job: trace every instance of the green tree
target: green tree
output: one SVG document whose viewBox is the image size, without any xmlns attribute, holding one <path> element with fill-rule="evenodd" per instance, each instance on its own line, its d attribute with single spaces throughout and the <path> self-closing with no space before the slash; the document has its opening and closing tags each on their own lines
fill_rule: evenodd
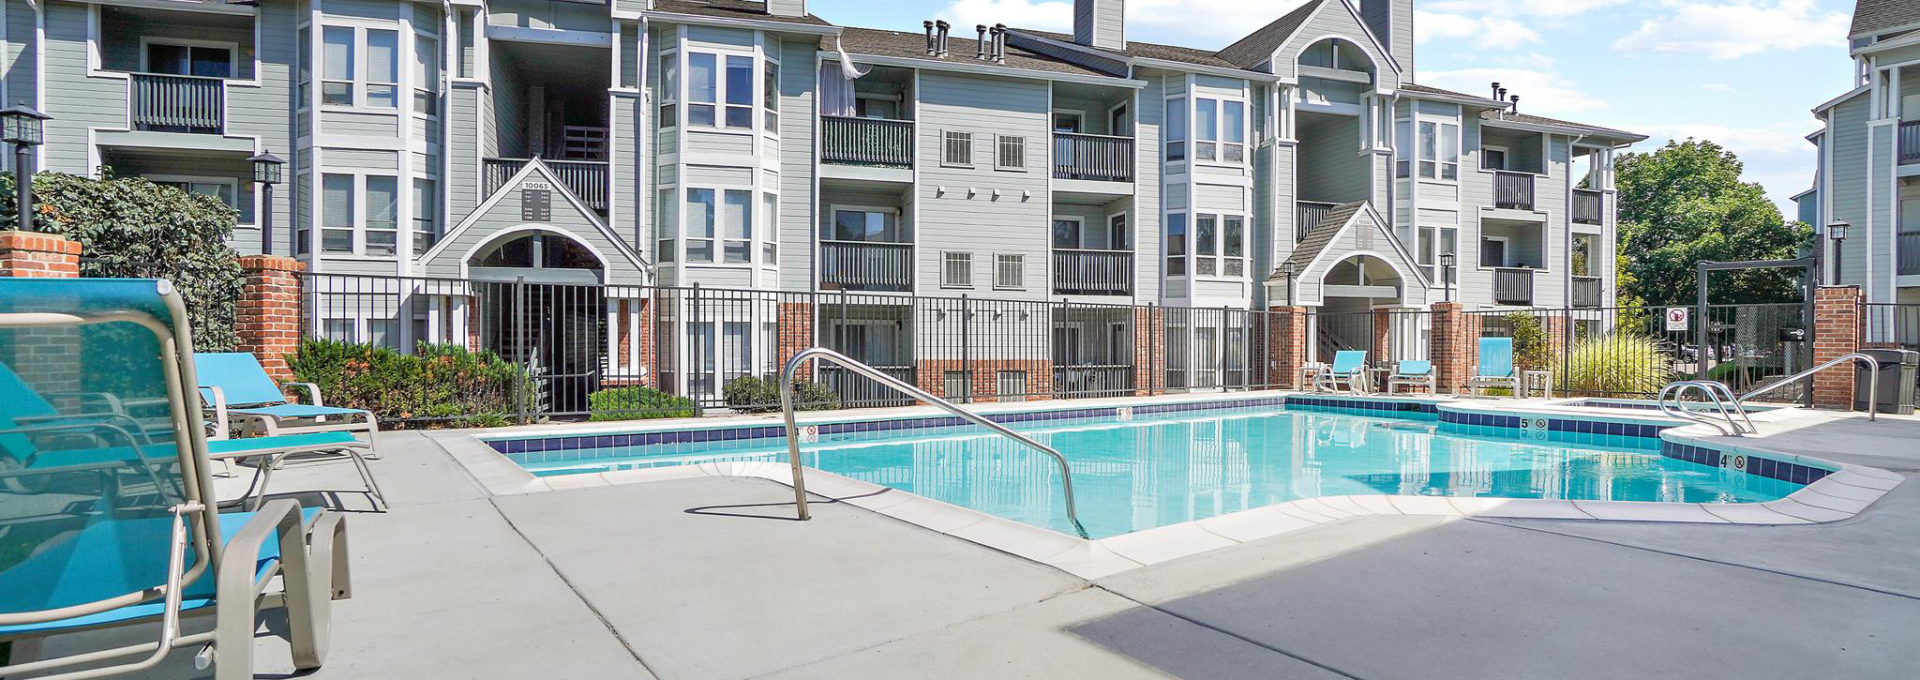
<svg viewBox="0 0 1920 680">
<path fill-rule="evenodd" d="M 1724 261 L 1792 259 L 1811 238 L 1811 229 L 1802 223 L 1786 221 L 1758 183 L 1740 181 L 1743 165 L 1734 154 L 1711 141 L 1689 139 L 1671 142 L 1650 153 L 1626 153 L 1618 160 L 1619 250 L 1628 261 L 1617 289 L 1645 305 L 1687 304 L 1696 300 L 1695 266 L 1698 261 Z M 1793 302 L 1800 299 L 1792 269 L 1775 269 L 1715 274 L 1708 298 L 1713 303 Z"/>
<path fill-rule="evenodd" d="M 33 176 L 37 231 L 60 234 L 81 244 L 83 277 L 164 278 L 172 282 L 187 304 L 196 351 L 225 351 L 235 346 L 234 303 L 239 298 L 244 279 L 234 250 L 225 244 L 233 230 L 237 212 L 215 197 L 190 193 L 137 178 L 115 178 L 103 167 L 103 180 L 56 172 L 40 172 Z M 0 228 L 18 228 L 14 176 L 0 172 Z"/>
</svg>

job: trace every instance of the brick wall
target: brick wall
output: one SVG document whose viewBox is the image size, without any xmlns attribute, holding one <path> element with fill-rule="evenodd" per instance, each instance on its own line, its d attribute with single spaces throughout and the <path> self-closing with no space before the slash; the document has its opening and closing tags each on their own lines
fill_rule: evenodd
<svg viewBox="0 0 1920 680">
<path fill-rule="evenodd" d="M 20 333 L 5 361 L 21 380 L 38 392 L 45 394 L 81 392 L 81 369 L 79 331 L 70 327 L 52 327 Z M 0 231 L 0 277 L 78 278 L 81 245 L 58 235 L 32 232 Z"/>
<path fill-rule="evenodd" d="M 1817 288 L 1815 299 L 1814 322 L 1815 338 L 1813 356 L 1814 366 L 1859 350 L 1861 344 L 1861 318 L 1859 312 L 1861 292 L 1857 286 L 1833 286 Z M 1813 401 L 1816 407 L 1853 409 L 1855 370 L 1836 367 L 1815 374 Z"/>
<path fill-rule="evenodd" d="M 1308 320 L 1306 308 L 1301 306 L 1274 306 L 1269 308 L 1271 319 L 1268 344 L 1269 362 L 1273 369 L 1272 383 L 1286 389 L 1304 389 L 1302 371 L 1306 360 L 1307 340 L 1306 328 Z"/>
<path fill-rule="evenodd" d="M 1156 307 L 1134 309 L 1134 341 L 1133 345 L 1134 371 L 1134 396 L 1148 396 L 1164 388 L 1160 378 L 1161 370 L 1165 365 L 1165 337 L 1164 312 Z"/>
<path fill-rule="evenodd" d="M 1371 362 L 1382 362 L 1391 360 L 1393 356 L 1391 341 L 1392 325 L 1392 311 L 1385 309 L 1375 309 L 1373 313 L 1373 323 L 1372 340 L 1368 357 Z"/>
<path fill-rule="evenodd" d="M 1458 394 L 1463 391 L 1469 377 L 1473 375 L 1477 365 L 1477 343 L 1480 332 L 1478 316 L 1462 313 L 1462 304 L 1454 302 L 1435 303 L 1430 313 L 1432 317 L 1429 353 L 1436 378 L 1438 392 Z"/>
<path fill-rule="evenodd" d="M 79 259 L 82 245 L 58 235 L 41 233 L 16 231 L 0 231 L 0 277 L 75 278 L 79 276 Z"/>
<path fill-rule="evenodd" d="M 798 353 L 814 346 L 814 308 L 810 302 L 783 302 L 779 304 L 778 337 L 776 342 L 777 361 L 776 366 L 784 370 L 786 362 Z M 811 363 L 796 373 L 796 380 L 811 380 L 815 364 Z"/>
<path fill-rule="evenodd" d="M 998 395 L 998 374 L 1002 371 L 1022 371 L 1026 373 L 1026 400 L 1038 400 L 1051 399 L 1053 390 L 1053 362 L 1043 359 L 1004 359 L 976 358 L 969 361 L 946 359 L 921 360 L 916 363 L 915 381 L 920 388 L 935 395 L 945 397 L 945 374 L 949 371 L 971 371 L 969 385 L 973 401 L 993 401 Z"/>
<path fill-rule="evenodd" d="M 290 380 L 292 376 L 284 357 L 297 351 L 301 334 L 301 281 L 298 275 L 305 265 L 289 257 L 257 255 L 239 258 L 239 263 L 244 273 L 244 286 L 236 307 L 237 350 L 253 353 L 271 376 L 280 381 Z"/>
</svg>

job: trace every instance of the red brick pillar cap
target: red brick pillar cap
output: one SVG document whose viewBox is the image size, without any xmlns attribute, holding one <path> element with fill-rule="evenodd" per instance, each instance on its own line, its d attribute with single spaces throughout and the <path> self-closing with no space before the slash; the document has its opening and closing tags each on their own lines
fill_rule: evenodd
<svg viewBox="0 0 1920 680">
<path fill-rule="evenodd" d="M 304 263 L 290 257 L 270 255 L 252 255 L 239 258 L 237 262 L 243 270 L 252 271 L 276 271 L 297 272 L 304 271 L 306 267 Z"/>
<path fill-rule="evenodd" d="M 40 252 L 77 256 L 82 252 L 81 244 L 57 234 L 9 230 L 0 232 L 0 250 L 14 250 Z"/>
</svg>

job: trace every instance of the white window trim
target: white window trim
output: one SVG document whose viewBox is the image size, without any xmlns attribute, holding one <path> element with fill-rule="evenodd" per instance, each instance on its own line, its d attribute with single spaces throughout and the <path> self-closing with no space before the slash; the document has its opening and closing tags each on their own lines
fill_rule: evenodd
<svg viewBox="0 0 1920 680">
<path fill-rule="evenodd" d="M 1485 166 L 1486 161 L 1485 154 L 1488 151 L 1499 151 L 1502 155 L 1503 167 L 1507 161 L 1511 160 L 1511 151 L 1509 147 L 1503 145 L 1485 144 L 1483 143 L 1479 149 L 1482 155 L 1479 166 L 1481 170 L 1511 172 L 1505 168 L 1489 168 Z"/>
<path fill-rule="evenodd" d="M 1071 134 L 1090 134 L 1086 132 L 1087 120 L 1086 112 L 1080 109 L 1054 108 L 1051 112 L 1048 122 L 1048 128 L 1050 133 L 1055 132 L 1059 132 L 1055 123 L 1058 117 L 1062 114 L 1072 115 L 1078 119 L 1078 127 L 1081 129 Z"/>
<path fill-rule="evenodd" d="M 329 17 L 320 23 L 312 33 L 318 52 L 313 65 L 315 69 L 310 81 L 319 86 L 313 91 L 313 99 L 323 110 L 395 115 L 408 107 L 399 99 L 411 96 L 411 89 L 403 83 L 408 79 L 412 58 L 409 41 L 403 40 L 405 30 L 399 22 L 352 21 Z M 391 107 L 370 106 L 367 87 L 372 84 L 365 76 L 370 51 L 366 36 L 370 30 L 390 31 L 396 34 L 395 57 L 397 69 L 396 80 L 391 83 L 395 89 L 395 105 Z M 345 28 L 353 31 L 353 67 L 348 81 L 326 78 L 325 33 L 327 28 Z M 329 82 L 349 82 L 354 99 L 351 105 L 325 104 L 323 95 L 324 85 Z"/>
<path fill-rule="evenodd" d="M 154 44 L 187 47 L 199 47 L 227 49 L 229 54 L 229 71 L 232 75 L 222 80 L 244 81 L 249 79 L 240 77 L 240 56 L 237 42 L 203 40 L 154 36 L 141 36 L 139 43 L 139 66 L 142 73 L 161 75 L 154 72 L 149 61 L 149 46 Z"/>
<path fill-rule="evenodd" d="M 1413 149 L 1411 159 L 1410 178 L 1418 181 L 1451 184 L 1458 184 L 1463 172 L 1460 166 L 1465 165 L 1463 148 L 1465 143 L 1464 126 L 1459 118 L 1420 114 L 1412 117 L 1411 132 Z M 1434 160 L 1436 171 L 1435 177 L 1425 177 L 1421 175 L 1421 163 L 1426 162 L 1420 155 L 1420 126 L 1423 122 L 1435 124 L 1436 146 L 1436 156 Z M 1443 127 L 1451 125 L 1457 130 L 1454 136 L 1454 156 L 1455 174 L 1453 179 L 1445 179 L 1443 170 L 1445 153 L 1440 144 L 1440 140 L 1444 139 Z M 1471 164 L 1476 172 L 1492 172 L 1479 168 L 1476 162 Z"/>
<path fill-rule="evenodd" d="M 1108 135 L 1112 136 L 1133 138 L 1133 128 L 1137 127 L 1136 114 L 1130 107 L 1132 100 L 1124 100 L 1106 109 L 1106 118 Z M 1114 113 L 1123 108 L 1127 109 L 1129 129 L 1123 132 L 1114 128 Z"/>
<path fill-rule="evenodd" d="M 940 134 L 940 165 L 944 167 L 967 168 L 975 168 L 978 152 L 978 140 L 979 134 L 971 131 L 943 129 Z M 968 136 L 968 158 L 964 161 L 955 161 L 948 158 L 948 134 L 964 134 Z"/>
<path fill-rule="evenodd" d="M 942 251 L 940 254 L 939 287 L 950 289 L 975 289 L 975 284 L 973 252 L 967 251 Z M 965 279 L 964 283 L 954 283 L 949 281 L 948 276 L 949 257 L 955 255 L 965 255 L 966 262 Z"/>
<path fill-rule="evenodd" d="M 993 139 L 993 155 L 994 167 L 997 171 L 1010 172 L 1029 172 L 1028 162 L 1029 151 L 1027 145 L 1027 135 L 1014 135 L 994 134 Z M 1001 146 L 1002 140 L 1009 139 L 1020 139 L 1021 147 L 1019 158 L 1021 164 L 1017 166 L 1003 164 L 1002 150 Z"/>
<path fill-rule="evenodd" d="M 1511 237 L 1507 236 L 1481 234 L 1480 238 L 1484 241 L 1494 241 L 1503 244 L 1502 253 L 1505 260 L 1513 260 L 1513 255 Z M 1476 249 L 1477 269 L 1484 270 L 1515 268 L 1504 264 L 1491 265 L 1484 261 L 1482 255 L 1485 249 Z"/>
<path fill-rule="evenodd" d="M 830 233 L 837 228 L 837 213 L 843 211 L 870 213 L 885 213 L 894 215 L 896 230 L 902 232 L 900 241 L 895 242 L 879 241 L 883 243 L 913 243 L 912 235 L 905 232 L 905 226 L 901 221 L 901 209 L 893 207 L 847 204 L 830 204 L 829 209 L 827 227 Z M 848 242 L 837 238 L 822 238 L 826 240 Z"/>
<path fill-rule="evenodd" d="M 1164 163 L 1169 166 L 1176 165 L 1188 165 L 1194 162 L 1193 143 L 1191 132 L 1193 112 L 1193 99 L 1186 91 L 1178 94 L 1170 94 L 1164 97 L 1161 109 L 1162 119 L 1162 126 L 1166 127 L 1164 117 L 1170 103 L 1184 100 L 1185 118 L 1185 129 L 1181 130 L 1182 138 L 1175 140 L 1168 130 L 1162 130 L 1160 145 L 1160 152 Z M 1170 159 L 1169 148 L 1175 142 L 1182 144 L 1183 154 L 1180 159 Z"/>
<path fill-rule="evenodd" d="M 1102 224 L 1109 241 L 1107 250 L 1115 252 L 1131 252 L 1135 240 L 1135 221 L 1130 211 L 1124 210 L 1107 214 Z M 1112 234 L 1114 217 L 1125 217 L 1125 232 L 1127 236 L 1127 247 L 1123 248 L 1114 246 L 1112 242 Z"/>
<path fill-rule="evenodd" d="M 1195 228 L 1192 211 L 1185 209 L 1165 211 L 1162 215 L 1159 237 L 1162 245 L 1161 270 L 1163 279 L 1177 278 L 1190 280 L 1194 278 L 1195 240 Z M 1165 264 L 1176 256 L 1167 253 L 1166 247 L 1171 241 L 1167 232 L 1168 226 L 1172 224 L 1174 215 L 1182 218 L 1184 231 L 1182 238 L 1186 252 L 1178 257 L 1183 261 L 1184 272 L 1177 274 L 1169 273 Z"/>
<path fill-rule="evenodd" d="M 1250 123 L 1252 108 L 1246 96 L 1226 96 L 1214 93 L 1204 93 L 1188 97 L 1188 120 L 1186 161 L 1208 166 L 1231 168 L 1246 168 L 1249 163 L 1252 149 Z M 1197 124 L 1199 103 L 1202 98 L 1214 102 L 1215 116 L 1215 137 L 1203 140 L 1198 137 Z M 1225 105 L 1228 101 L 1241 104 L 1241 142 L 1226 142 L 1225 130 L 1226 126 Z M 1241 161 L 1224 161 L 1224 147 L 1229 144 L 1237 144 L 1242 147 Z M 1214 159 L 1197 158 L 1198 145 L 1201 141 L 1214 144 Z"/>
<path fill-rule="evenodd" d="M 221 184 L 228 187 L 236 203 L 233 207 L 238 211 L 241 200 L 240 188 L 240 179 L 232 177 L 167 174 L 148 174 L 141 177 L 151 182 L 167 182 Z M 250 227 L 257 223 L 257 215 L 249 215 L 242 212 L 241 217 L 255 218 L 251 221 L 239 223 L 236 227 Z M 256 199 L 255 211 L 260 208 Z"/>
<path fill-rule="evenodd" d="M 1027 290 L 1027 284 L 1026 253 L 993 253 L 992 289 L 997 290 Z M 1017 258 L 1019 265 L 1019 277 L 1016 283 L 1008 285 L 1003 285 L 1000 278 L 1001 257 Z"/>
<path fill-rule="evenodd" d="M 435 98 L 435 113 L 424 113 L 416 106 L 411 106 L 411 114 L 416 118 L 426 120 L 438 120 L 445 105 L 443 99 L 447 89 L 441 86 L 447 79 L 448 70 L 445 57 L 447 49 L 442 37 L 430 32 L 416 28 L 406 48 L 406 67 L 403 72 L 404 79 L 410 81 L 403 88 L 410 98 L 415 93 L 428 92 Z M 423 39 L 434 41 L 436 48 L 436 61 L 437 71 L 435 81 L 426 87 L 415 76 L 414 71 L 417 66 L 418 42 Z"/>
<path fill-rule="evenodd" d="M 1187 225 L 1188 253 L 1188 276 L 1199 280 L 1220 281 L 1247 281 L 1251 276 L 1251 220 L 1247 214 L 1239 211 L 1201 211 L 1192 213 Z M 1226 261 L 1232 256 L 1226 255 L 1226 223 L 1228 217 L 1236 217 L 1241 219 L 1241 255 L 1236 258 L 1242 260 L 1242 273 L 1238 275 L 1226 275 Z M 1199 254 L 1197 225 L 1200 218 L 1204 216 L 1215 217 L 1215 254 L 1203 256 Z M 1215 274 L 1202 275 L 1197 273 L 1197 264 L 1202 257 L 1215 260 Z"/>
<path fill-rule="evenodd" d="M 765 263 L 760 247 L 767 239 L 760 235 L 761 227 L 757 213 L 763 210 L 761 194 L 775 192 L 764 192 L 751 185 L 681 184 L 661 186 L 659 190 L 673 189 L 675 209 L 679 211 L 676 230 L 673 235 L 676 251 L 673 265 L 700 267 L 704 269 L 750 269 L 756 266 L 771 266 L 775 263 Z M 687 191 L 708 190 L 714 192 L 714 236 L 701 239 L 713 241 L 713 259 L 702 261 L 687 260 L 690 226 L 687 217 Z M 749 194 L 748 239 L 748 256 L 745 262 L 725 262 L 726 242 L 742 240 L 727 237 L 724 216 L 726 191 L 741 191 Z"/>
<path fill-rule="evenodd" d="M 386 171 L 357 168 L 322 168 L 317 169 L 315 200 L 316 212 L 324 213 L 324 175 L 340 175 L 353 177 L 352 249 L 348 251 L 328 251 L 323 247 L 325 231 L 339 228 L 325 226 L 325 215 L 321 214 L 311 233 L 318 237 L 310 251 L 321 257 L 336 257 L 349 256 L 388 259 L 410 258 L 412 216 L 407 207 L 410 202 L 406 196 L 411 190 L 411 184 L 403 181 L 403 174 L 398 171 Z M 395 251 L 393 255 L 367 253 L 367 177 L 389 177 L 395 179 Z"/>
<path fill-rule="evenodd" d="M 757 134 L 762 126 L 761 116 L 764 112 L 762 86 L 764 56 L 753 50 L 731 50 L 717 49 L 703 45 L 701 49 L 686 48 L 669 51 L 663 51 L 662 55 L 678 51 L 678 85 L 683 91 L 678 94 L 678 119 L 680 125 L 705 132 L 741 135 Z M 731 127 L 725 125 L 726 108 L 742 106 L 725 102 L 728 77 L 726 61 L 730 57 L 747 57 L 753 64 L 748 78 L 751 83 L 748 106 L 753 112 L 747 127 Z M 690 65 L 692 56 L 698 54 L 712 55 L 715 60 L 715 102 L 695 102 L 690 99 Z M 691 123 L 690 106 L 714 106 L 715 116 L 713 125 Z"/>
<path fill-rule="evenodd" d="M 1073 215 L 1056 215 L 1052 217 L 1053 222 L 1068 221 L 1076 224 L 1076 243 L 1066 248 L 1073 250 L 1084 250 L 1088 249 L 1084 244 L 1087 237 L 1084 217 Z M 1052 246 L 1052 226 L 1050 222 L 1049 237 L 1050 250 L 1059 246 Z"/>
<path fill-rule="evenodd" d="M 685 121 L 685 114 L 679 105 L 681 101 L 681 90 L 685 88 L 686 74 L 686 65 L 678 47 L 670 47 L 661 50 L 651 67 L 658 71 L 655 89 L 659 93 L 659 101 L 654 102 L 654 117 L 658 129 L 676 129 Z M 674 60 L 674 73 L 675 81 L 672 88 L 667 86 L 667 70 L 664 64 L 670 58 Z M 660 110 L 673 105 L 675 112 L 671 123 L 666 122 L 666 117 L 661 115 Z"/>
<path fill-rule="evenodd" d="M 1501 169 L 1488 169 L 1483 167 L 1478 158 L 1474 164 L 1474 170 L 1484 174 L 1491 174 L 1496 172 L 1512 174 L 1529 175 L 1541 178 L 1548 177 L 1552 162 L 1551 147 L 1553 134 L 1541 132 L 1531 134 L 1539 134 L 1541 139 L 1540 152 L 1543 165 L 1542 172 L 1536 172 L 1525 170 Z M 1503 145 L 1488 145 L 1483 144 L 1482 148 L 1493 148 L 1507 151 L 1506 160 L 1512 161 L 1511 147 Z M 1482 126 L 1483 139 L 1485 126 Z M 1571 179 L 1570 182 L 1577 182 L 1577 179 Z"/>
</svg>

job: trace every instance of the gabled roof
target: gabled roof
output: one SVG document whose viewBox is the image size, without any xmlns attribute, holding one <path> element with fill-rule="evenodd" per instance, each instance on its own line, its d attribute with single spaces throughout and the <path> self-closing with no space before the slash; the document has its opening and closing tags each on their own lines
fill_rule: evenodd
<svg viewBox="0 0 1920 680">
<path fill-rule="evenodd" d="M 1588 134 L 1621 138 L 1632 141 L 1644 141 L 1648 136 L 1605 127 L 1566 121 L 1523 113 L 1494 109 L 1481 112 L 1481 119 L 1489 121 L 1502 121 L 1528 125 L 1559 127 Z"/>
<path fill-rule="evenodd" d="M 1241 68 L 1251 68 L 1267 61 L 1278 48 L 1328 0 L 1310 0 L 1306 3 L 1217 52 L 1217 56 Z"/>
<path fill-rule="evenodd" d="M 1849 36 L 1856 37 L 1875 34 L 1884 31 L 1920 23 L 1920 3 L 1913 0 L 1857 0 L 1853 16 Z"/>
<path fill-rule="evenodd" d="M 1304 271 L 1335 238 L 1352 218 L 1366 206 L 1366 201 L 1355 201 L 1337 205 L 1329 211 L 1319 223 L 1310 228 L 1305 238 L 1296 245 L 1288 260 L 1293 263 L 1297 271 Z"/>
<path fill-rule="evenodd" d="M 553 192 L 564 200 L 566 205 L 585 218 L 589 226 L 613 244 L 620 256 L 624 257 L 637 271 L 651 278 L 653 268 L 625 239 L 616 233 L 561 180 L 544 161 L 536 157 L 525 164 L 441 237 L 435 245 L 416 259 L 422 262 L 430 262 L 437 258 L 446 250 L 453 246 L 465 232 L 475 228 L 487 214 L 512 190 L 530 178 L 537 176 L 548 184 Z"/>
<path fill-rule="evenodd" d="M 1408 92 L 1441 96 L 1454 99 L 1461 99 L 1476 100 L 1490 107 L 1504 106 L 1500 101 L 1486 97 L 1458 92 L 1416 83 L 1403 83 L 1399 89 Z"/>
<path fill-rule="evenodd" d="M 719 18 L 764 21 L 772 21 L 821 26 L 832 26 L 829 22 L 810 14 L 799 16 L 781 16 L 768 13 L 765 2 L 742 0 L 653 0 L 653 11 Z"/>
<path fill-rule="evenodd" d="M 1202 49 L 1129 40 L 1125 49 L 1117 50 L 1078 45 L 1076 47 L 1119 55 L 1233 69 L 1240 67 L 1218 56 L 1213 52 Z M 1065 43 L 1074 44 L 1073 35 L 1063 33 L 1017 28 L 1012 30 Z"/>
<path fill-rule="evenodd" d="M 954 34 L 949 37 L 949 51 L 945 57 L 937 57 L 926 54 L 926 34 L 850 27 L 845 27 L 840 34 L 840 45 L 849 53 L 917 59 L 975 66 L 1035 70 L 1089 76 L 1110 77 L 1114 75 L 1084 65 L 1032 51 L 1013 44 L 1007 45 L 1005 62 L 976 59 L 978 40 Z M 833 38 L 829 37 L 822 40 L 823 50 L 834 50 Z"/>
</svg>

